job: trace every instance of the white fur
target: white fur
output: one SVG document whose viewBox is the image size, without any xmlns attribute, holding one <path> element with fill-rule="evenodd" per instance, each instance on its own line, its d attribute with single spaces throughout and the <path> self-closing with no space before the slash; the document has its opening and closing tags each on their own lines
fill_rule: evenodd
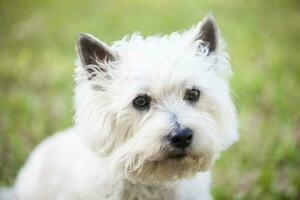
<svg viewBox="0 0 300 200">
<path fill-rule="evenodd" d="M 237 140 L 235 108 L 231 100 L 228 82 L 231 74 L 231 70 L 227 54 L 224 49 L 224 45 L 220 37 L 216 51 L 210 54 L 206 46 L 194 40 L 202 25 L 201 21 L 198 25 L 182 33 L 177 32 L 167 36 L 156 36 L 144 38 L 138 34 L 134 34 L 114 43 L 110 48 L 119 58 L 114 62 L 100 62 L 94 68 L 100 67 L 108 70 L 104 71 L 97 71 L 95 77 L 91 80 L 87 80 L 90 75 L 79 60 L 77 61 L 76 76 L 75 105 L 76 114 L 74 127 L 61 133 L 57 133 L 40 144 L 33 152 L 18 176 L 14 189 L 17 199 L 26 200 L 62 200 L 131 199 L 212 199 L 209 192 L 211 180 L 209 170 L 220 153 Z M 168 147 L 163 139 L 174 127 L 174 116 L 181 125 L 193 129 L 194 133 L 193 142 L 188 150 L 188 156 L 182 160 L 166 159 L 165 152 Z M 149 111 L 138 111 L 133 108 L 132 101 L 137 95 L 145 93 L 152 97 L 152 103 Z M 200 88 L 201 94 L 199 102 L 193 105 L 183 100 L 185 90 L 192 87 Z"/>
</svg>

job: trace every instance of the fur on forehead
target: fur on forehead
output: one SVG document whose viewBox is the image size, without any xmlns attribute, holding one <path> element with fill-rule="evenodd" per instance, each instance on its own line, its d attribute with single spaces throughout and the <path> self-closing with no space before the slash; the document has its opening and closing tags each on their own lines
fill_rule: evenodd
<svg viewBox="0 0 300 200">
<path fill-rule="evenodd" d="M 169 35 L 144 37 L 137 33 L 131 35 L 125 36 L 122 40 L 114 42 L 111 48 L 118 52 L 125 70 L 127 70 L 131 73 L 136 72 L 142 75 L 143 73 L 148 75 L 155 74 L 155 76 L 163 71 L 168 72 L 177 70 L 181 71 L 206 70 L 214 70 L 219 75 L 226 79 L 232 74 L 228 60 L 228 55 L 225 51 L 225 46 L 223 40 L 219 37 L 218 48 L 211 54 L 209 54 L 208 46 L 199 44 L 204 41 L 198 40 L 195 41 L 195 37 L 199 31 L 201 25 L 201 21 L 199 24 L 184 32 L 175 32 Z"/>
</svg>

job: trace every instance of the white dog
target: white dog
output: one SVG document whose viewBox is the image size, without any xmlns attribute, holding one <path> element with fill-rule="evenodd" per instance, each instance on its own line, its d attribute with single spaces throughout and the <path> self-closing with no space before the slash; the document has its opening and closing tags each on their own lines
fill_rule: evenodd
<svg viewBox="0 0 300 200">
<path fill-rule="evenodd" d="M 114 43 L 110 46 L 88 34 L 80 34 L 77 43 L 78 58 L 76 73 L 75 106 L 75 125 L 68 130 L 58 133 L 41 143 L 33 152 L 17 178 L 14 190 L 15 199 L 24 200 L 139 200 L 211 199 L 210 190 L 211 179 L 209 171 L 221 152 L 238 139 L 235 108 L 231 100 L 228 82 L 231 75 L 231 69 L 227 54 L 213 17 L 209 14 L 204 20 L 187 31 L 180 33 L 176 32 L 166 36 L 143 37 L 138 34 L 134 34 Z"/>
</svg>

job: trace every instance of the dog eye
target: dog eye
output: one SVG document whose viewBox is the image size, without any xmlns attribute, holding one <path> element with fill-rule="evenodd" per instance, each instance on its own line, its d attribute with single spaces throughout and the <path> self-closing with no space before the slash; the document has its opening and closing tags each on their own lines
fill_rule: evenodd
<svg viewBox="0 0 300 200">
<path fill-rule="evenodd" d="M 199 100 L 200 96 L 200 91 L 197 89 L 187 89 L 184 97 L 184 100 L 191 102 L 197 102 Z"/>
<path fill-rule="evenodd" d="M 150 106 L 151 98 L 150 96 L 146 95 L 140 95 L 142 96 L 138 96 L 133 100 L 133 104 L 134 108 L 138 109 L 139 110 L 148 110 Z"/>
</svg>

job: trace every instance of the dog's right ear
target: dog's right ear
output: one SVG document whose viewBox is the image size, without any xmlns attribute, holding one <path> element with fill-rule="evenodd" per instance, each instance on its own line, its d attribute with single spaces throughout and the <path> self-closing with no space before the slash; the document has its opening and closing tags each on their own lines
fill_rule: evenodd
<svg viewBox="0 0 300 200">
<path fill-rule="evenodd" d="M 82 33 L 78 35 L 77 40 L 77 51 L 81 62 L 83 67 L 90 73 L 94 72 L 94 70 L 93 66 L 96 66 L 100 64 L 98 63 L 103 63 L 109 61 L 115 61 L 117 56 L 116 55 L 110 48 L 110 47 L 93 36 L 89 34 L 82 34 Z"/>
</svg>

